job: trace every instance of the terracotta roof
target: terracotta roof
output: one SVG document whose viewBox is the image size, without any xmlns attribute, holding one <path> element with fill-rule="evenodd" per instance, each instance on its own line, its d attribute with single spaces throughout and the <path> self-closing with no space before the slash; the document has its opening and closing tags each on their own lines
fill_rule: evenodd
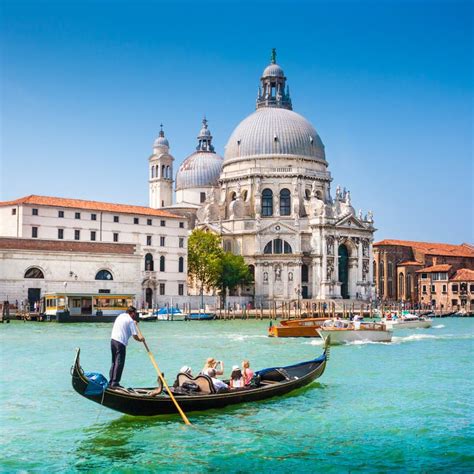
<svg viewBox="0 0 474 474">
<path fill-rule="evenodd" d="M 29 195 L 13 201 L 0 201 L 0 206 L 9 206 L 21 204 L 37 205 L 81 209 L 110 212 L 115 212 L 141 215 L 183 219 L 182 217 L 165 210 L 155 209 L 147 207 L 131 205 L 109 203 L 103 202 L 64 198 L 33 195 Z"/>
<path fill-rule="evenodd" d="M 465 268 L 461 268 L 463 269 L 459 269 L 451 279 L 451 281 L 474 281 L 474 270 L 469 269 Z"/>
<path fill-rule="evenodd" d="M 19 250 L 45 251 L 60 252 L 72 252 L 118 254 L 134 255 L 135 251 L 135 244 L 129 244 L 110 243 L 88 242 L 65 241 L 55 240 L 28 239 L 14 238 L 0 238 L 0 249 Z"/>
<path fill-rule="evenodd" d="M 417 273 L 421 273 L 421 272 L 425 273 L 440 272 L 447 272 L 452 269 L 452 265 L 446 264 L 437 264 L 439 265 L 435 265 L 418 270 Z"/>
<path fill-rule="evenodd" d="M 396 266 L 422 266 L 423 264 L 423 263 L 415 261 L 405 261 L 400 263 Z"/>
<path fill-rule="evenodd" d="M 400 240 L 387 239 L 374 243 L 374 247 L 383 246 L 400 246 L 411 247 L 424 254 L 448 256 L 470 257 L 474 258 L 474 246 L 470 244 L 464 243 L 459 245 L 438 243 L 421 242 Z"/>
</svg>

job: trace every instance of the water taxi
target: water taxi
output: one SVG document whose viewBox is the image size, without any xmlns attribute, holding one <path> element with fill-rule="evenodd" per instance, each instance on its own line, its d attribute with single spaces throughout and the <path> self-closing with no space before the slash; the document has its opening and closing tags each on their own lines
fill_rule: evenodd
<svg viewBox="0 0 474 474">
<path fill-rule="evenodd" d="M 43 318 L 60 322 L 113 322 L 116 316 L 126 310 L 128 306 L 132 305 L 135 295 L 131 294 L 89 293 L 46 293 L 42 300 L 42 306 L 44 309 L 42 314 Z"/>
<path fill-rule="evenodd" d="M 304 318 L 306 319 L 281 320 L 279 325 L 273 325 L 271 321 L 268 330 L 268 337 L 320 337 L 316 330 L 316 329 L 320 328 L 323 323 L 328 318 Z"/>
<path fill-rule="evenodd" d="M 356 342 L 391 342 L 392 338 L 392 330 L 382 323 L 374 323 L 370 322 L 366 323 L 359 321 L 335 320 L 326 320 L 317 331 L 322 338 L 324 339 L 330 336 L 330 341 L 332 345 Z"/>
<path fill-rule="evenodd" d="M 394 317 L 390 320 L 385 320 L 384 322 L 386 325 L 394 330 L 409 329 L 426 328 L 430 328 L 432 325 L 432 319 L 431 319 L 413 314 L 406 313 L 401 315 L 400 317 Z"/>
</svg>

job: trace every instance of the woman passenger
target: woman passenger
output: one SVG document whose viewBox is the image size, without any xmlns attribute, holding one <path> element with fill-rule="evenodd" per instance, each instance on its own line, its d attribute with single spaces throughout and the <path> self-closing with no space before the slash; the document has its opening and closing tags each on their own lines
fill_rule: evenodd
<svg viewBox="0 0 474 474">
<path fill-rule="evenodd" d="M 215 371 L 215 375 L 223 375 L 224 373 L 224 365 L 222 361 L 217 361 L 213 358 L 211 357 L 207 359 L 205 364 L 201 372 L 201 373 L 205 375 L 209 375 L 209 373 L 208 373 L 210 369 L 214 369 Z"/>
<path fill-rule="evenodd" d="M 248 360 L 243 360 L 242 365 L 242 373 L 244 380 L 244 382 L 245 386 L 249 385 L 251 380 L 254 375 L 254 372 L 250 369 L 250 365 Z"/>
<path fill-rule="evenodd" d="M 245 384 L 243 376 L 241 370 L 238 365 L 234 365 L 232 368 L 232 372 L 230 378 L 229 385 L 231 389 L 238 388 L 244 388 Z"/>
</svg>

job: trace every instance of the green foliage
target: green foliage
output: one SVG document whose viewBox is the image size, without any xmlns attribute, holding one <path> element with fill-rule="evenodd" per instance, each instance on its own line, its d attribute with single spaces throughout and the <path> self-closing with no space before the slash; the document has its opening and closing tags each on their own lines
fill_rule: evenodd
<svg viewBox="0 0 474 474">
<path fill-rule="evenodd" d="M 251 284 L 252 280 L 252 276 L 247 265 L 242 256 L 233 254 L 230 252 L 224 252 L 221 258 L 221 266 L 219 278 L 219 286 L 223 295 L 225 295 L 227 289 L 232 290 L 234 289 L 239 285 Z"/>
<path fill-rule="evenodd" d="M 188 241 L 188 272 L 191 278 L 197 280 L 199 283 L 202 295 L 204 288 L 208 289 L 217 287 L 219 284 L 219 277 L 221 270 L 221 263 L 223 252 L 220 239 L 216 234 L 199 229 L 194 229 L 191 234 Z"/>
</svg>

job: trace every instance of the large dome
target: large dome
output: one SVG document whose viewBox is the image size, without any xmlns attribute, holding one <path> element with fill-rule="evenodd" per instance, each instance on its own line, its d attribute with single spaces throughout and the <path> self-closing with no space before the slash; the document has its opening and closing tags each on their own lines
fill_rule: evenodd
<svg viewBox="0 0 474 474">
<path fill-rule="evenodd" d="M 176 190 L 214 186 L 217 184 L 221 171 L 223 159 L 215 153 L 197 151 L 184 160 L 177 173 L 176 180 Z"/>
<path fill-rule="evenodd" d="M 288 109 L 275 107 L 262 107 L 246 118 L 235 128 L 227 144 L 224 157 L 225 161 L 240 158 L 253 158 L 284 155 L 290 158 L 307 158 L 325 160 L 324 146 L 318 134 L 310 122 L 300 115 Z"/>
</svg>

